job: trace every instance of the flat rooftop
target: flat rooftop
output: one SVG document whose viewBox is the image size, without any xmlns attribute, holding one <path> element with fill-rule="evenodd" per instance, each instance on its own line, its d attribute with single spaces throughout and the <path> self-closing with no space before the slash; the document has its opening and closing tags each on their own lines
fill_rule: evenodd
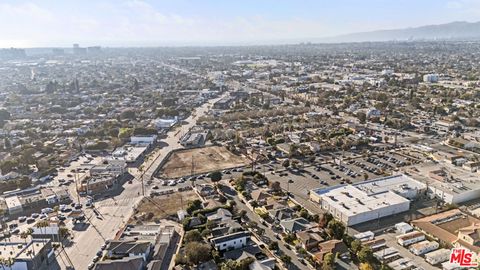
<svg viewBox="0 0 480 270">
<path fill-rule="evenodd" d="M 35 254 L 45 246 L 50 241 L 45 241 L 45 239 L 27 239 L 27 243 L 25 245 L 25 240 L 21 239 L 18 237 L 12 237 L 9 242 L 4 241 L 0 242 L 0 257 L 12 257 L 15 259 L 27 260 L 31 260 L 30 254 Z"/>
<path fill-rule="evenodd" d="M 327 202 L 331 205 L 337 205 L 338 210 L 347 216 L 353 216 L 358 214 L 380 209 L 393 205 L 409 202 L 410 201 L 391 191 L 386 191 L 379 193 L 368 193 L 352 185 L 344 185 L 325 190 L 314 190 L 317 194 L 321 196 L 322 200 Z"/>
<path fill-rule="evenodd" d="M 116 149 L 114 153 L 113 154 L 115 158 L 118 158 L 123 159 L 127 162 L 133 162 L 137 160 L 146 150 L 148 146 L 123 146 L 123 147 Z"/>
<path fill-rule="evenodd" d="M 12 196 L 10 197 L 6 197 L 5 200 L 7 207 L 7 208 L 11 209 L 14 208 L 23 206 L 18 196 Z"/>
<path fill-rule="evenodd" d="M 447 193 L 454 194 L 459 194 L 480 189 L 480 173 L 470 172 L 460 167 L 444 162 L 437 163 L 429 162 L 430 163 L 425 163 L 402 168 L 403 171 L 407 173 L 413 178 L 424 183 L 428 184 L 428 186 L 434 187 Z M 443 171 L 446 177 L 443 181 L 432 178 L 430 172 Z"/>
<path fill-rule="evenodd" d="M 368 194 L 374 194 L 381 193 L 389 191 L 399 192 L 401 194 L 406 192 L 411 189 L 421 190 L 426 188 L 426 185 L 409 177 L 405 175 L 401 174 L 401 175 L 390 176 L 371 180 L 354 184 L 354 186 Z"/>
</svg>

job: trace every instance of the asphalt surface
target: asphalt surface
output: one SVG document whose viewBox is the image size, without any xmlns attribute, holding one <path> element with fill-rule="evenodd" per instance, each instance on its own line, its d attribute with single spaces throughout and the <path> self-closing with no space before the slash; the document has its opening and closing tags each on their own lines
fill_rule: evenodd
<svg viewBox="0 0 480 270">
<path fill-rule="evenodd" d="M 229 185 L 227 181 L 223 180 L 222 182 L 224 187 L 223 191 L 229 198 L 234 200 L 239 211 L 245 210 L 247 214 L 248 219 L 257 223 L 259 228 L 263 228 L 265 232 L 262 236 L 268 238 L 272 241 L 278 242 L 279 249 L 281 250 L 281 253 L 285 254 L 291 257 L 292 260 L 288 267 L 289 270 L 303 269 L 309 269 L 307 266 L 302 264 L 299 260 L 299 256 L 295 252 L 290 249 L 287 249 L 285 243 L 275 237 L 275 232 L 269 227 L 262 224 L 262 220 L 257 214 L 253 212 L 251 208 L 246 205 L 238 196 L 237 192 Z M 269 246 L 266 243 L 265 246 Z"/>
<path fill-rule="evenodd" d="M 216 100 L 222 97 L 211 100 L 195 110 L 193 114 L 183 121 L 183 125 L 169 132 L 166 137 L 162 142 L 163 147 L 159 149 L 155 149 L 143 163 L 144 172 L 134 168 L 129 168 L 129 173 L 135 177 L 131 184 L 127 183 L 124 184 L 120 193 L 112 197 L 99 199 L 94 204 L 99 213 L 98 217 L 91 209 L 84 209 L 85 215 L 89 218 L 90 222 L 84 227 L 79 227 L 72 230 L 73 237 L 72 244 L 65 248 L 66 254 L 62 254 L 59 260 L 61 269 L 74 269 L 83 270 L 87 268 L 105 240 L 114 238 L 119 229 L 124 226 L 131 216 L 136 205 L 142 199 L 142 178 L 146 181 L 152 177 L 158 166 L 169 152 L 175 149 L 184 148 L 178 143 L 181 136 L 190 128 L 196 124 L 197 119 L 205 114 Z M 70 185 L 69 190 L 73 198 L 77 198 L 74 185 Z M 145 195 L 148 196 L 155 182 L 150 185 L 145 187 Z M 80 200 L 84 205 L 86 199 L 81 197 Z M 162 186 L 158 189 L 167 189 L 172 187 L 166 187 Z M 68 257 L 72 263 L 68 263 Z"/>
</svg>

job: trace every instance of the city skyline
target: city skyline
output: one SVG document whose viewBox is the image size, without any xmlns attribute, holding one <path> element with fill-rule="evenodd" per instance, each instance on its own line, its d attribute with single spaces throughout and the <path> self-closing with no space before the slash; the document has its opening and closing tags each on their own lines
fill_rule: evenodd
<svg viewBox="0 0 480 270">
<path fill-rule="evenodd" d="M 49 47 L 53 46 L 68 47 L 77 42 L 88 46 L 98 44 L 104 46 L 224 45 L 274 44 L 308 41 L 312 39 L 366 31 L 412 27 L 461 21 L 476 22 L 480 16 L 480 0 L 404 1 L 384 1 L 380 0 L 362 1 L 344 0 L 333 3 L 329 1 L 275 1 L 269 0 L 259 1 L 225 2 L 213 0 L 199 2 L 186 0 L 178 1 L 153 1 L 139 0 L 117 1 L 85 1 L 81 3 L 60 1 L 7 1 L 0 2 L 0 22 L 3 26 L 0 30 L 0 47 Z"/>
</svg>

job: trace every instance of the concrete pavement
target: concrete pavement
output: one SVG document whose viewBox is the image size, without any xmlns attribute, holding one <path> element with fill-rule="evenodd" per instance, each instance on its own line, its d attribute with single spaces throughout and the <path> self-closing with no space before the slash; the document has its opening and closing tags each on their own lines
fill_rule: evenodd
<svg viewBox="0 0 480 270">
<path fill-rule="evenodd" d="M 69 266 L 81 270 L 86 269 L 103 243 L 105 239 L 112 239 L 123 225 L 124 226 L 131 216 L 135 207 L 142 198 L 142 172 L 133 170 L 131 172 L 136 179 L 130 184 L 126 183 L 122 186 L 123 190 L 119 195 L 109 198 L 105 198 L 94 203 L 100 214 L 97 218 L 92 209 L 85 209 L 85 214 L 90 220 L 90 224 L 84 228 L 77 230 L 72 230 L 73 238 L 73 244 L 65 249 L 66 253 L 71 260 L 73 265 L 66 265 L 61 262 L 61 269 L 68 269 Z M 150 158 L 146 159 L 143 165 L 144 171 L 144 180 L 146 181 L 152 177 L 158 166 L 171 150 L 183 148 L 178 142 L 183 133 L 172 129 L 162 141 L 167 146 L 155 150 Z M 210 109 L 211 105 L 222 97 L 211 100 L 195 110 L 195 113 L 183 121 L 184 124 L 180 128 L 186 131 L 195 125 L 198 118 L 202 116 Z M 70 191 L 74 198 L 76 194 L 73 184 Z M 81 202 L 85 202 L 85 198 L 80 198 Z M 146 190 L 150 189 L 147 186 Z"/>
</svg>

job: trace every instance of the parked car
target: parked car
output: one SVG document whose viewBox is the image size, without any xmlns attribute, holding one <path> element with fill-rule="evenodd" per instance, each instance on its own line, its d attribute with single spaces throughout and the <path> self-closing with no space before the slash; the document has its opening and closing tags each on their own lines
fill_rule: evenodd
<svg viewBox="0 0 480 270">
<path fill-rule="evenodd" d="M 51 208 L 43 208 L 41 211 L 42 214 L 48 214 L 53 212 L 53 209 Z"/>
</svg>

